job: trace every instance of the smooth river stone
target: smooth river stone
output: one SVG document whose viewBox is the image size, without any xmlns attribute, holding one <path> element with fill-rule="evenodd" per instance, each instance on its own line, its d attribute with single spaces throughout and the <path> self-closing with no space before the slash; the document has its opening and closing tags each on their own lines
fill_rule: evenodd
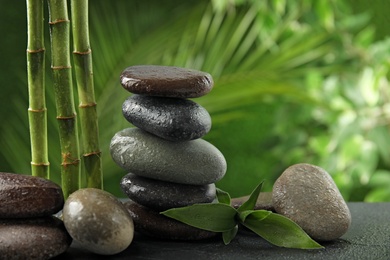
<svg viewBox="0 0 390 260">
<path fill-rule="evenodd" d="M 139 95 L 132 95 L 123 103 L 122 110 L 124 117 L 132 124 L 148 132 L 170 141 L 185 141 L 199 138 L 208 133 L 211 127 L 211 119 L 209 114 L 206 109 L 191 100 L 174 98 L 155 97 Z"/>
<path fill-rule="evenodd" d="M 162 139 L 137 128 L 127 128 L 115 134 L 111 141 L 110 148 L 111 155 L 114 161 L 120 166 L 127 171 L 143 177 L 165 181 L 186 184 L 201 185 L 214 183 L 222 178 L 226 172 L 226 160 L 220 151 L 211 144 L 204 140 L 199 139 L 183 142 L 173 142 Z"/>
<path fill-rule="evenodd" d="M 132 242 L 134 234 L 134 225 L 131 217 L 127 210 L 117 198 L 105 191 L 93 188 L 84 188 L 72 193 L 66 201 L 63 210 L 63 218 L 65 226 L 72 238 L 80 244 L 84 248 L 94 253 L 105 255 L 111 255 L 116 254 L 126 249 Z"/>
<path fill-rule="evenodd" d="M 44 217 L 42 218 L 14 219 L 0 219 L 0 259 L 14 260 L 35 259 L 48 259 L 64 253 L 69 247 L 72 241 L 64 226 L 62 221 L 54 217 Z"/>
<path fill-rule="evenodd" d="M 7 173 L 0 172 L 0 218 L 23 218 L 49 216 L 56 213 L 62 209 L 64 202 L 63 192 L 60 186 L 49 180 L 37 177 L 19 174 Z"/>
<path fill-rule="evenodd" d="M 320 241 L 328 241 L 336 239 L 346 233 L 351 223 L 351 215 L 348 207 L 332 178 L 326 171 L 319 167 L 308 164 L 296 164 L 286 169 L 283 173 L 276 181 L 273 187 L 272 198 L 274 207 L 277 213 L 281 214 L 293 220 L 299 225 L 314 239 Z"/>
<path fill-rule="evenodd" d="M 210 92 L 213 86 L 213 80 L 210 74 L 200 71 L 178 67 L 149 65 L 140 65 L 138 66 L 132 66 L 127 68 L 121 73 L 120 80 L 122 86 L 131 93 L 138 94 L 142 94 L 152 96 L 172 97 L 181 98 L 193 98 L 202 96 Z"/>
<path fill-rule="evenodd" d="M 158 211 L 163 211 L 172 208 L 182 207 L 198 203 L 210 203 L 216 198 L 216 188 L 214 184 L 202 185 L 192 185 L 180 184 L 162 181 L 141 177 L 131 173 L 123 177 L 120 184 L 122 191 L 132 200 L 142 205 Z"/>
<path fill-rule="evenodd" d="M 145 235 L 162 239 L 181 240 L 200 240 L 215 237 L 218 233 L 208 231 L 196 228 L 183 223 L 160 214 L 159 212 L 146 207 L 139 204 L 133 201 L 129 200 L 129 201 L 124 202 L 125 207 L 127 208 L 134 221 L 135 229 L 138 232 Z"/>
</svg>

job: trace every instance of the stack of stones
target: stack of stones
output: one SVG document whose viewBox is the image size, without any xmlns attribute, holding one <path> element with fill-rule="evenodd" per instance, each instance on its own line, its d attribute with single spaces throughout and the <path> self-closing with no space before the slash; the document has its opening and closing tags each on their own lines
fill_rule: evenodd
<svg viewBox="0 0 390 260">
<path fill-rule="evenodd" d="M 66 251 L 69 247 L 72 241 L 64 226 L 62 221 L 52 215 L 61 210 L 64 204 L 63 194 L 61 188 L 53 182 L 42 178 L 24 175 L 0 172 L 0 259 L 48 259 L 58 255 Z"/>
<path fill-rule="evenodd" d="M 123 103 L 122 111 L 125 118 L 136 127 L 125 129 L 116 133 L 111 142 L 110 149 L 113 160 L 129 173 L 122 178 L 121 187 L 130 199 L 126 205 L 134 221 L 136 231 L 156 237 L 183 240 L 195 240 L 207 238 L 215 235 L 214 233 L 194 228 L 158 213 L 171 208 L 183 207 L 197 203 L 208 203 L 213 202 L 216 196 L 216 188 L 214 183 L 221 179 L 226 173 L 226 161 L 221 152 L 211 144 L 200 138 L 208 133 L 211 127 L 211 118 L 206 109 L 189 99 L 203 96 L 213 88 L 213 80 L 208 73 L 182 68 L 162 66 L 133 66 L 124 70 L 121 75 L 121 83 L 124 88 L 133 94 Z"/>
</svg>

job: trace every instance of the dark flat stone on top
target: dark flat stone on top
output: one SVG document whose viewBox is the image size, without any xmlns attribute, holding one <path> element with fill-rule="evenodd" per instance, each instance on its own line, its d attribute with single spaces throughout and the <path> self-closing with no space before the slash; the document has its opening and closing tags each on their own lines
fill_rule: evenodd
<svg viewBox="0 0 390 260">
<path fill-rule="evenodd" d="M 213 86 L 213 81 L 211 75 L 207 73 L 191 69 L 169 66 L 147 65 L 141 65 L 137 66 L 132 66 L 125 69 L 120 76 L 120 81 L 123 87 L 130 92 L 136 94 L 140 94 L 154 96 L 172 97 L 181 98 L 195 98 L 205 95 L 210 92 Z"/>
<path fill-rule="evenodd" d="M 225 246 L 219 236 L 214 239 L 196 242 L 174 241 L 156 239 L 138 234 L 137 233 L 132 244 L 123 252 L 110 258 L 111 259 L 147 259 L 152 260 L 163 259 L 184 259 L 189 260 L 202 259 L 235 260 L 262 259 L 315 260 L 341 259 L 345 260 L 354 259 L 372 260 L 370 259 L 385 260 L 390 259 L 390 203 L 348 203 L 352 217 L 352 223 L 350 228 L 346 234 L 339 239 L 321 244 L 325 246 L 325 249 L 317 250 L 304 250 L 280 248 L 271 245 L 261 238 L 256 236 L 251 233 L 246 231 L 240 232 L 234 240 L 229 245 Z M 78 244 L 73 244 L 67 252 L 55 259 L 83 259 L 96 257 L 79 248 Z"/>
</svg>

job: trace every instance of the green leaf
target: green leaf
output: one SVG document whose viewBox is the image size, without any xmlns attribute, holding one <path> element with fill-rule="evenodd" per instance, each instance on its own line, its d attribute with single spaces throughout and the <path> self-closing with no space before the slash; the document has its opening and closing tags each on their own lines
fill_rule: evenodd
<svg viewBox="0 0 390 260">
<path fill-rule="evenodd" d="M 263 184 L 263 180 L 252 192 L 248 200 L 240 206 L 237 210 L 238 212 L 242 212 L 248 210 L 253 210 L 255 206 L 259 195 Z"/>
<path fill-rule="evenodd" d="M 290 248 L 307 249 L 318 249 L 323 247 L 308 236 L 303 229 L 291 220 L 281 215 L 273 213 L 269 214 L 266 218 L 263 218 L 264 214 L 263 212 L 256 211 L 251 214 L 247 216 L 244 223 L 242 224 L 269 242 L 277 246 Z"/>
<path fill-rule="evenodd" d="M 219 203 L 230 205 L 231 201 L 231 198 L 229 193 L 222 190 L 218 188 L 216 188 L 216 192 L 217 198 Z"/>
<path fill-rule="evenodd" d="M 235 226 L 235 227 L 228 231 L 223 232 L 222 235 L 223 241 L 225 245 L 228 245 L 235 237 L 238 231 L 238 225 Z"/>
<path fill-rule="evenodd" d="M 242 223 L 244 223 L 246 219 L 249 215 L 253 215 L 251 216 L 254 217 L 259 221 L 260 221 L 265 218 L 269 216 L 272 212 L 271 211 L 263 210 L 247 210 L 245 211 L 239 212 L 239 218 Z"/>
<path fill-rule="evenodd" d="M 235 227 L 237 224 L 235 217 L 237 212 L 234 208 L 228 205 L 220 203 L 212 203 L 210 204 L 195 204 L 190 206 L 170 209 L 160 213 L 166 216 L 177 220 L 191 226 L 202 229 L 214 232 L 223 232 L 228 231 Z"/>
</svg>

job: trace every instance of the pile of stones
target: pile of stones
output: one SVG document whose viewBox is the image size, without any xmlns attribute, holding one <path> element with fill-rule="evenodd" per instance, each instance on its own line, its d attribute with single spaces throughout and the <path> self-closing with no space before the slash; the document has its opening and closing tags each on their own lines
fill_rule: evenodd
<svg viewBox="0 0 390 260">
<path fill-rule="evenodd" d="M 48 180 L 42 178 L 18 174 L 6 173 L 0 172 L 0 259 L 48 259 L 58 255 L 66 251 L 69 247 L 72 241 L 61 220 L 52 215 L 63 209 L 64 201 L 62 189 L 56 184 Z"/>
<path fill-rule="evenodd" d="M 124 101 L 122 108 L 123 115 L 134 127 L 126 128 L 115 134 L 111 141 L 110 148 L 111 155 L 116 164 L 128 172 L 122 179 L 120 186 L 131 200 L 125 203 L 134 221 L 135 230 L 155 237 L 184 240 L 195 240 L 212 237 L 215 233 L 194 228 L 158 213 L 171 208 L 183 207 L 197 203 L 208 203 L 214 201 L 216 196 L 216 188 L 214 183 L 221 179 L 226 173 L 226 160 L 220 151 L 211 144 L 200 138 L 208 133 L 211 127 L 211 118 L 206 109 L 188 98 L 200 97 L 208 93 L 213 87 L 213 80 L 208 73 L 183 68 L 163 66 L 132 66 L 124 70 L 121 75 L 121 83 L 124 88 L 133 94 Z"/>
</svg>

